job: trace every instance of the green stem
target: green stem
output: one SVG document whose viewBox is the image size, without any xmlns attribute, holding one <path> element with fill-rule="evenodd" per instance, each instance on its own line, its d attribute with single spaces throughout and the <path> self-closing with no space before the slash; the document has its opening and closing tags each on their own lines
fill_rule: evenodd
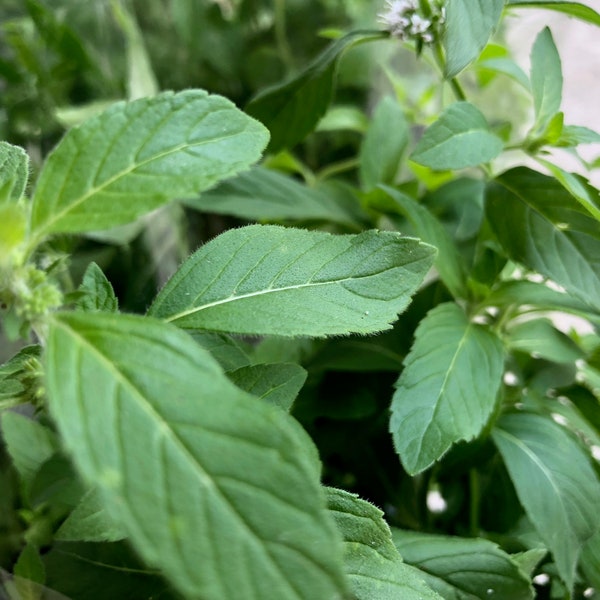
<svg viewBox="0 0 600 600">
<path fill-rule="evenodd" d="M 445 68 L 445 60 L 441 46 L 439 42 L 436 42 L 432 48 L 433 54 L 437 64 L 440 70 L 443 75 Z M 455 96 L 459 101 L 466 101 L 467 99 L 466 95 L 462 87 L 458 81 L 454 76 L 448 81 Z"/>
<path fill-rule="evenodd" d="M 469 526 L 471 535 L 475 537 L 479 534 L 479 524 L 480 502 L 480 491 L 479 476 L 476 469 L 470 469 L 469 474 L 470 500 Z"/>
<path fill-rule="evenodd" d="M 285 0 L 274 0 L 274 17 L 275 15 L 274 27 L 276 43 L 282 60 L 286 67 L 290 70 L 294 70 L 294 64 L 293 55 L 287 39 L 286 31 Z"/>
<path fill-rule="evenodd" d="M 320 180 L 324 180 L 334 175 L 348 171 L 358 167 L 359 163 L 360 162 L 358 158 L 353 158 L 337 162 L 330 165 L 324 168 L 318 173 L 318 177 Z"/>
</svg>

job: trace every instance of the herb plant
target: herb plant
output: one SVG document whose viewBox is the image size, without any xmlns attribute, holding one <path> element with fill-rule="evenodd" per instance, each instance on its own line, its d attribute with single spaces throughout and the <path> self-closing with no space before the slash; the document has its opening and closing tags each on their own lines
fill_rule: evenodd
<svg viewBox="0 0 600 600">
<path fill-rule="evenodd" d="M 600 135 L 561 113 L 562 68 L 551 31 L 545 27 L 532 44 L 530 74 L 522 71 L 494 36 L 507 12 L 535 5 L 600 26 L 600 14 L 577 2 L 502 0 L 391 0 L 381 9 L 378 28 L 325 32 L 333 39 L 299 71 L 285 31 L 285 3 L 231 3 L 204 9 L 206 32 L 231 41 L 230 63 L 212 59 L 178 76 L 202 83 L 206 71 L 213 74 L 219 91 L 247 103 L 243 111 L 223 96 L 198 89 L 158 92 L 162 81 L 177 82 L 168 60 L 148 42 L 166 34 L 153 11 L 113 2 L 111 11 L 125 41 L 128 100 L 108 104 L 95 87 L 104 77 L 111 95 L 119 86 L 119 67 L 106 68 L 89 42 L 40 0 L 25 3 L 35 36 L 22 19 L 11 23 L 0 75 L 34 103 L 22 105 L 32 129 L 16 125 L 17 110 L 9 111 L 0 148 L 0 300 L 4 342 L 19 345 L 0 368 L 1 456 L 0 562 L 3 590 L 12 598 L 355 599 L 591 598 L 600 593 L 600 210 L 597 190 L 582 176 L 563 170 L 551 151 L 600 141 Z M 266 82 L 242 69 L 240 49 L 257 43 L 261 15 L 272 15 L 284 82 Z M 65 116 L 64 104 L 83 88 L 86 103 L 70 112 L 74 125 L 42 161 Z M 404 81 L 397 55 L 428 75 L 430 83 L 416 92 Z M 164 3 L 178 27 L 189 27 L 194 2 Z M 358 85 L 350 75 L 364 63 L 385 78 L 383 86 Z M 493 86 L 511 96 L 515 114 L 504 115 L 484 95 Z M 36 34 L 55 52 L 49 66 L 37 59 Z M 184 52 L 203 53 L 186 28 L 179 30 Z M 360 25 L 361 3 L 350 3 L 343 18 Z M 66 73 L 64 87 L 48 84 L 52 72 Z M 42 128 L 41 98 L 54 118 Z M 334 14 L 333 3 L 314 2 L 322 14 Z M 261 49 L 255 60 L 272 64 Z M 31 36 L 17 41 L 19 26 Z M 524 129 L 520 115 L 533 114 Z"/>
</svg>

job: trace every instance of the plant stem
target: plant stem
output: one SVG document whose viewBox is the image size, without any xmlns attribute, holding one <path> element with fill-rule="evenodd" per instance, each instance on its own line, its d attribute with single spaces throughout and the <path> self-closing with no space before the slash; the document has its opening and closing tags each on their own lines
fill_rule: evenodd
<svg viewBox="0 0 600 600">
<path fill-rule="evenodd" d="M 358 158 L 352 158 L 347 160 L 337 162 L 330 165 L 322 169 L 318 175 L 319 180 L 324 180 L 334 175 L 351 170 L 357 167 L 360 162 Z"/>
<path fill-rule="evenodd" d="M 286 31 L 285 0 L 274 0 L 274 11 L 275 15 L 274 26 L 275 37 L 277 45 L 282 61 L 289 70 L 294 70 L 294 64 L 293 55 L 287 39 Z"/>
<path fill-rule="evenodd" d="M 440 43 L 437 42 L 433 45 L 432 49 L 435 60 L 443 76 L 445 68 L 445 60 Z M 462 87 L 458 81 L 454 76 L 448 81 L 455 96 L 459 101 L 466 101 L 467 99 L 466 95 Z"/>
<path fill-rule="evenodd" d="M 475 537 L 479 534 L 480 490 L 479 477 L 476 469 L 470 469 L 469 474 L 470 502 L 469 527 L 471 535 Z"/>
</svg>

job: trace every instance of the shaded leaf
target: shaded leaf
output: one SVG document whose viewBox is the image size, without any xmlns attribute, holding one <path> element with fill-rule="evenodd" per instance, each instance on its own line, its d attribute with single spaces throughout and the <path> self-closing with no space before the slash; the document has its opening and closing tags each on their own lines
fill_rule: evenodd
<svg viewBox="0 0 600 600">
<path fill-rule="evenodd" d="M 76 303 L 76 307 L 86 312 L 118 312 L 118 302 L 111 284 L 97 264 L 92 262 L 87 267 L 83 277 L 82 282 L 78 289 L 83 295 Z"/>
<path fill-rule="evenodd" d="M 276 364 L 261 364 L 244 366 L 227 374 L 230 380 L 243 390 L 267 402 L 284 410 L 289 411 L 297 395 L 304 384 L 308 373 L 301 366 L 291 363 L 278 363 Z"/>
<path fill-rule="evenodd" d="M 574 295 L 594 306 L 600 307 L 600 229 L 597 222 L 589 214 L 555 178 L 548 177 L 524 167 L 519 167 L 505 172 L 488 184 L 486 192 L 486 211 L 491 227 L 510 258 L 542 274 L 563 286 Z"/>
<path fill-rule="evenodd" d="M 528 578 L 511 558 L 495 544 L 485 539 L 463 538 L 404 531 L 393 528 L 392 533 L 393 540 L 405 562 L 419 569 L 426 583 L 446 600 L 468 600 L 496 598 L 515 600 L 527 600 L 535 598 Z"/>
<path fill-rule="evenodd" d="M 392 400 L 390 428 L 396 449 L 407 472 L 414 475 L 424 470 L 441 458 L 452 445 L 461 440 L 471 440 L 481 431 L 493 411 L 503 372 L 504 355 L 501 340 L 489 330 L 468 320 L 462 309 L 451 302 L 432 309 L 420 323 L 415 334 L 415 341 L 407 357 Z"/>
<path fill-rule="evenodd" d="M 395 600 L 399 598 L 403 600 L 439 600 L 442 598 L 424 583 L 422 574 L 408 565 L 404 564 L 392 541 L 390 529 L 384 520 L 382 511 L 355 495 L 338 489 L 327 488 L 328 506 L 344 538 L 345 554 L 344 558 L 346 570 L 354 596 L 358 600 Z"/>
<path fill-rule="evenodd" d="M 129 222 L 173 199 L 194 195 L 219 181 L 245 169 L 257 160 L 268 138 L 267 133 L 261 125 L 245 115 L 226 99 L 200 90 L 189 90 L 178 93 L 165 92 L 155 97 L 117 103 L 101 114 L 70 130 L 46 160 L 33 196 L 32 227 L 37 237 L 58 232 L 80 232 L 102 229 Z"/>
<path fill-rule="evenodd" d="M 220 599 L 230 597 L 326 598 L 344 592 L 345 584 L 341 571 L 340 545 L 326 511 L 313 456 L 306 455 L 307 435 L 285 412 L 255 401 L 229 382 L 214 359 L 184 333 L 167 324 L 145 317 L 92 313 L 66 313 L 55 316 L 49 327 L 46 355 L 49 404 L 64 441 L 82 475 L 97 486 L 102 503 L 115 523 L 123 527 L 135 548 L 148 563 L 161 568 L 170 581 L 187 596 Z"/>
<path fill-rule="evenodd" d="M 361 145 L 359 155 L 359 177 L 363 188 L 369 190 L 380 184 L 393 184 L 399 167 L 401 158 L 409 140 L 409 129 L 407 120 L 399 103 L 393 98 L 386 96 L 378 104 L 373 114 L 372 119 Z"/>
<path fill-rule="evenodd" d="M 270 152 L 274 153 L 285 148 L 291 148 L 304 139 L 316 126 L 318 122 L 325 114 L 331 102 L 333 94 L 337 62 L 344 51 L 358 43 L 386 38 L 388 34 L 380 31 L 354 31 L 335 41 L 329 46 L 304 70 L 291 80 L 264 90 L 246 106 L 247 113 L 259 120 L 270 129 L 271 138 L 268 148 Z"/>
<path fill-rule="evenodd" d="M 225 334 L 221 334 L 209 332 L 195 331 L 190 333 L 191 337 L 201 346 L 210 352 L 212 356 L 216 359 L 225 371 L 232 371 L 251 364 L 250 358 L 240 343 Z"/>
<path fill-rule="evenodd" d="M 600 531 L 594 534 L 585 544 L 581 557 L 581 566 L 584 576 L 586 577 L 589 584 L 597 589 L 600 588 L 600 569 L 598 569 L 598 565 L 600 565 Z"/>
<path fill-rule="evenodd" d="M 576 568 L 583 545 L 598 529 L 597 508 L 600 501 L 600 484 L 583 449 L 567 430 L 547 418 L 532 414 L 522 413 L 505 415 L 492 430 L 492 437 L 504 460 L 521 503 L 540 536 L 552 553 L 560 575 L 569 588 L 573 586 Z"/>
<path fill-rule="evenodd" d="M 455 76 L 468 65 L 477 58 L 486 45 L 491 35 L 498 25 L 504 6 L 504 0 L 448 0 L 446 8 L 446 17 L 445 28 L 442 42 L 446 56 L 445 77 L 449 79 Z"/>
<path fill-rule="evenodd" d="M 322 336 L 355 332 L 366 333 L 387 329 L 405 307 L 425 276 L 433 260 L 434 249 L 415 239 L 388 232 L 367 231 L 359 235 L 333 235 L 322 232 L 255 225 L 224 233 L 202 247 L 187 260 L 160 292 L 149 310 L 150 315 L 165 319 L 184 328 L 251 334 L 270 334 L 284 336 Z"/>
<path fill-rule="evenodd" d="M 244 173 L 195 198 L 186 200 L 185 204 L 195 209 L 212 213 L 233 215 L 245 219 L 260 221 L 299 220 L 310 220 L 325 221 L 355 226 L 355 221 L 350 213 L 344 210 L 330 196 L 320 189 L 306 186 L 286 175 L 261 167 L 254 167 L 248 173 Z"/>
<path fill-rule="evenodd" d="M 483 114 L 473 105 L 467 102 L 458 102 L 449 106 L 431 126 L 427 128 L 410 157 L 415 162 L 436 170 L 459 169 L 478 165 L 489 161 L 499 155 L 503 147 L 502 140 L 491 132 Z"/>
</svg>

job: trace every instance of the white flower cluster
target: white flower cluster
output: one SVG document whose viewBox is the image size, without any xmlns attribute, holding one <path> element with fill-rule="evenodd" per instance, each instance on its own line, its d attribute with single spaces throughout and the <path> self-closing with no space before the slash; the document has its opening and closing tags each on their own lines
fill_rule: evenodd
<svg viewBox="0 0 600 600">
<path fill-rule="evenodd" d="M 423 14 L 420 14 L 419 4 L 418 0 L 386 0 L 386 10 L 378 15 L 381 23 L 395 36 L 403 40 L 410 39 L 420 40 L 424 43 L 429 43 L 433 42 L 437 35 L 439 26 L 445 21 L 445 8 L 433 2 L 435 13 L 430 18 L 426 18 Z"/>
</svg>

